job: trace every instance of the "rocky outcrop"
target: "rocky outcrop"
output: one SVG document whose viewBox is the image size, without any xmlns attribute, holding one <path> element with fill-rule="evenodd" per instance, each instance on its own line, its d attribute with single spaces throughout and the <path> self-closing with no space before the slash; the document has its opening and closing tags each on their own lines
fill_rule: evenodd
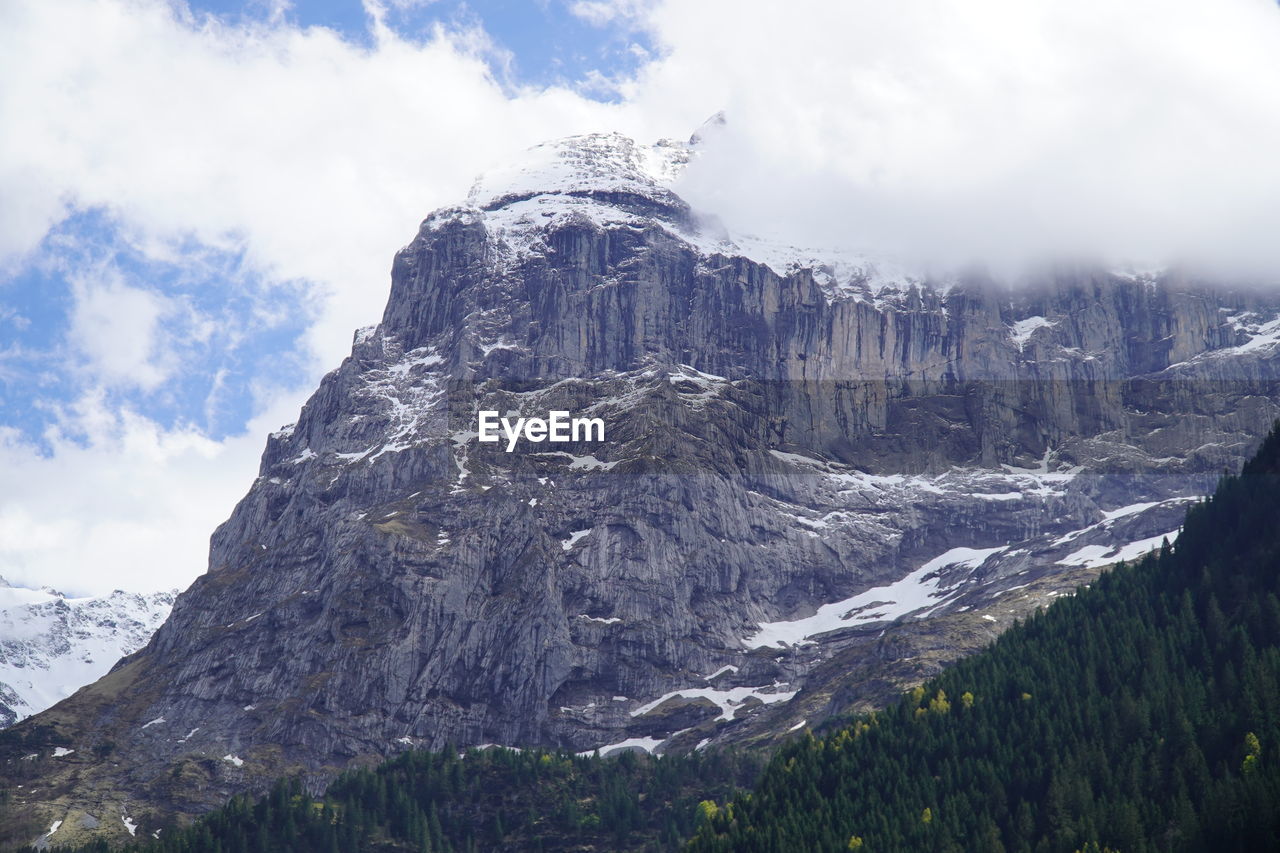
<svg viewBox="0 0 1280 853">
<path fill-rule="evenodd" d="M 14 800 L 34 831 L 58 819 L 64 843 L 89 824 L 123 833 L 124 816 L 147 832 L 293 771 L 320 783 L 339 768 L 415 746 L 553 744 L 586 751 L 616 743 L 661 750 L 775 736 L 883 697 L 990 639 L 1012 618 L 1085 580 L 1100 567 L 1175 539 L 1184 505 L 1246 456 L 1280 411 L 1280 297 L 1169 274 L 1137 277 L 1088 267 L 1052 267 L 1011 285 L 972 272 L 943 279 L 897 274 L 857 256 L 822 258 L 713 232 L 667 185 L 690 149 L 671 142 L 647 149 L 614 135 L 544 145 L 521 167 L 481 180 L 466 205 L 434 213 L 395 261 L 391 296 L 379 327 L 358 331 L 350 358 L 325 378 L 295 424 L 271 435 L 254 486 L 212 540 L 209 571 L 181 596 L 151 643 L 98 683 L 13 730 L 1 758 L 8 779 L 39 788 Z M 605 441 L 482 443 L 476 437 L 479 410 L 544 417 L 555 409 L 604 420 Z"/>
</svg>

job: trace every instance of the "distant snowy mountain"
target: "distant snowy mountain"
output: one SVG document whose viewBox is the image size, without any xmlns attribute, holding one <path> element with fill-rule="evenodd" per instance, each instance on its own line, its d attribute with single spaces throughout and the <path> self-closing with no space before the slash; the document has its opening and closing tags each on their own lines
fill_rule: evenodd
<svg viewBox="0 0 1280 853">
<path fill-rule="evenodd" d="M 69 598 L 49 588 L 33 589 L 12 586 L 0 577 L 0 727 L 8 726 L 48 707 L 104 675 L 122 657 L 141 648 L 169 615 L 177 590 L 144 595 L 117 590 L 103 597 Z"/>
</svg>

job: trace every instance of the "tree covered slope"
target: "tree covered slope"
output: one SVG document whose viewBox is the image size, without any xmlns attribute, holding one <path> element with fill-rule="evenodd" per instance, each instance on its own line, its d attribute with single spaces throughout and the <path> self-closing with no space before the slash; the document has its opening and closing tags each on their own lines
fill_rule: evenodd
<svg viewBox="0 0 1280 853">
<path fill-rule="evenodd" d="M 266 797 L 239 796 L 186 829 L 161 830 L 158 839 L 144 838 L 121 849 L 101 840 L 76 848 L 53 847 L 83 853 L 302 853 L 471 853 L 475 851 L 651 851 L 676 849 L 697 828 L 700 801 L 709 796 L 727 798 L 756 779 L 763 762 L 757 757 L 732 751 L 714 751 L 658 759 L 633 753 L 603 758 L 540 750 L 520 752 L 498 748 L 440 752 L 410 751 L 375 768 L 352 771 L 337 777 L 323 797 L 309 797 L 297 781 L 281 781 Z"/>
</svg>

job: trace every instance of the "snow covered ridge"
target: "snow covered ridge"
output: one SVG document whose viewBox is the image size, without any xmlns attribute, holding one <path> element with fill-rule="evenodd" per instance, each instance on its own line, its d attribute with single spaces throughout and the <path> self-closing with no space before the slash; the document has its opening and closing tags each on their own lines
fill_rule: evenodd
<svg viewBox="0 0 1280 853">
<path fill-rule="evenodd" d="M 476 181 L 468 197 L 468 206 L 490 211 L 516 200 L 541 195 L 569 195 L 577 193 L 634 195 L 664 204 L 676 200 L 667 186 L 679 176 L 692 155 L 690 146 L 671 140 L 663 140 L 651 146 L 644 146 L 619 133 L 596 133 L 543 143 L 527 150 L 518 161 L 487 171 Z"/>
<path fill-rule="evenodd" d="M 143 647 L 168 615 L 178 590 L 146 595 L 117 591 L 103 597 L 69 598 L 47 587 L 40 590 L 11 586 L 0 577 L 0 726 L 10 725 L 52 705 L 106 674 L 119 659 Z"/>
<path fill-rule="evenodd" d="M 547 251 L 546 233 L 575 220 L 603 229 L 661 227 L 705 257 L 742 257 L 767 266 L 781 277 L 807 270 L 830 298 L 880 299 L 923 286 L 926 276 L 889 259 L 839 247 L 803 247 L 752 235 L 729 232 L 714 216 L 695 214 L 677 193 L 679 178 L 698 152 L 698 135 L 686 143 L 665 139 L 646 147 L 619 133 L 596 133 L 547 142 L 527 150 L 517 161 L 485 172 L 476 181 L 465 204 L 435 211 L 423 225 L 430 230 L 450 224 L 483 224 L 500 250 L 497 260 L 501 267 Z M 936 287 L 945 291 L 945 281 Z"/>
</svg>

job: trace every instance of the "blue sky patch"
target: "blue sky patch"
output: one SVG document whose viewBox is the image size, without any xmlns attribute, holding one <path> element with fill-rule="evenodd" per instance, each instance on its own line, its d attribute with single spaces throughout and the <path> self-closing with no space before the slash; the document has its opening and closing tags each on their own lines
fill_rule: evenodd
<svg viewBox="0 0 1280 853">
<path fill-rule="evenodd" d="M 429 0 L 425 2 L 399 2 L 385 0 L 385 24 L 404 38 L 412 40 L 428 39 L 437 25 L 458 32 L 484 30 L 498 52 L 492 58 L 498 79 L 513 87 L 564 85 L 578 90 L 586 96 L 604 100 L 613 100 L 616 94 L 595 84 L 598 79 L 611 79 L 632 73 L 651 57 L 653 50 L 648 34 L 630 25 L 626 18 L 594 22 L 573 13 L 567 0 Z M 323 27 L 334 30 L 353 43 L 371 45 L 371 20 L 360 0 L 299 0 L 283 12 L 283 21 L 302 27 Z M 263 0 L 192 0 L 189 5 L 195 14 L 212 14 L 231 24 L 268 20 L 271 5 Z"/>
<path fill-rule="evenodd" d="M 307 368 L 300 352 L 301 336 L 310 323 L 308 288 L 303 282 L 269 283 L 246 264 L 242 252 L 209 247 L 194 241 L 165 246 L 160 259 L 137 248 L 107 211 L 93 210 L 76 213 L 48 234 L 31 262 L 0 289 L 0 424 L 16 428 L 39 447 L 46 427 L 61 422 L 60 412 L 86 394 L 101 394 L 108 405 L 141 413 L 164 428 L 192 426 L 215 440 L 240 432 L 255 410 L 255 395 L 263 388 L 295 386 Z M 97 364 L 92 340 L 112 347 L 112 337 L 133 334 L 129 316 L 111 316 L 84 310 L 96 293 L 116 302 L 122 293 L 155 313 L 148 349 L 131 340 L 119 339 L 119 349 L 140 351 L 140 376 L 163 376 L 163 382 L 131 381 L 126 366 Z"/>
</svg>

